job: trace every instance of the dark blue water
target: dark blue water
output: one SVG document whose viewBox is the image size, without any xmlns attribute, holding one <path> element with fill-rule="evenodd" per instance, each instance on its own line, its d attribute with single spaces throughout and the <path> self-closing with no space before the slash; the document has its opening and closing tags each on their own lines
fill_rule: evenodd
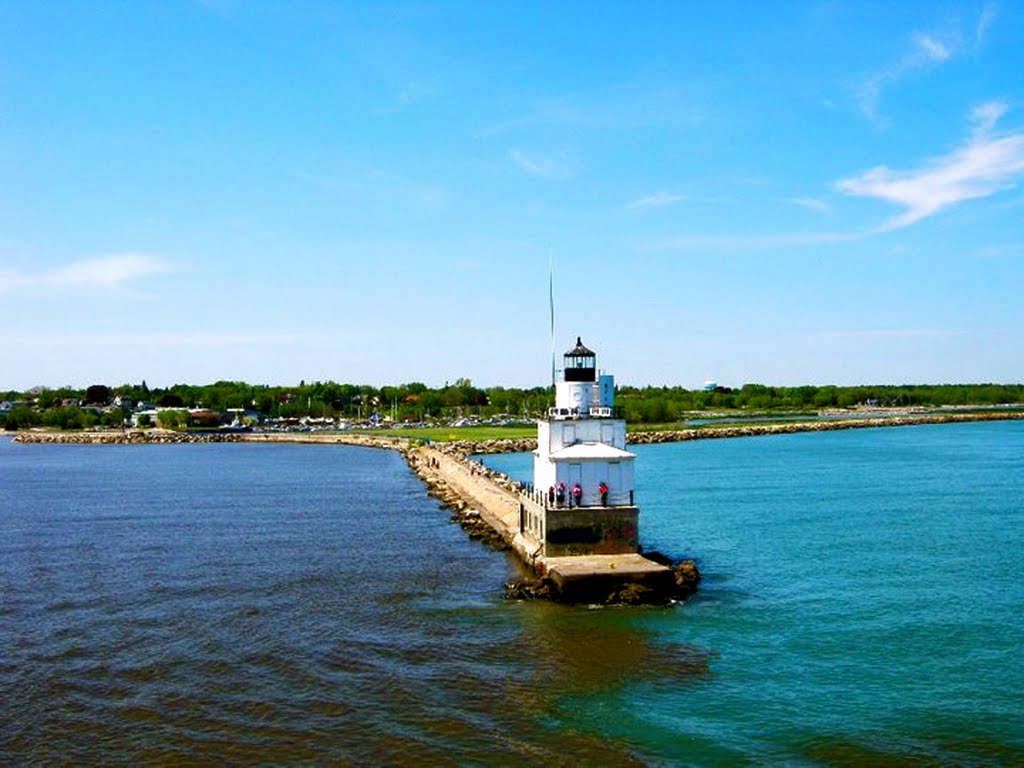
<svg viewBox="0 0 1024 768">
<path fill-rule="evenodd" d="M 514 561 L 467 539 L 393 453 L 339 446 L 68 446 L 0 445 L 0 763 L 118 763 L 565 764 L 1011 764 L 1024 762 L 1024 668 L 1018 655 L 1024 639 L 1024 424 L 968 424 L 795 435 L 638 447 L 638 492 L 646 547 L 698 559 L 706 578 L 697 599 L 669 608 L 591 609 L 503 601 L 502 582 L 517 572 Z M 523 455 L 490 458 L 488 462 L 519 475 L 529 460 Z"/>
</svg>

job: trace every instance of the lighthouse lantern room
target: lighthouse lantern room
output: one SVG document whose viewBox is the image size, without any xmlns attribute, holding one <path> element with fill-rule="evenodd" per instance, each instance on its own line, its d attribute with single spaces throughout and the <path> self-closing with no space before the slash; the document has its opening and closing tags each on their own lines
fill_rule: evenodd
<svg viewBox="0 0 1024 768">
<path fill-rule="evenodd" d="M 555 404 L 538 424 L 538 447 L 534 454 L 533 489 L 522 498 L 520 535 L 526 548 L 546 557 L 598 554 L 620 554 L 638 551 L 638 511 L 634 497 L 634 454 L 626 450 L 626 425 L 614 404 L 614 380 L 612 376 L 598 373 L 595 354 L 577 338 L 576 345 L 564 354 L 561 374 L 555 380 Z"/>
</svg>

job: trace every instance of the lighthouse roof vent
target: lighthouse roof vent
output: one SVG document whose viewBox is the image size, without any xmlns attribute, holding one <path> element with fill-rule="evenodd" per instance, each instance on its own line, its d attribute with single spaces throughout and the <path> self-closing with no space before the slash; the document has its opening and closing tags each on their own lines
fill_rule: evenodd
<svg viewBox="0 0 1024 768">
<path fill-rule="evenodd" d="M 565 353 L 566 357 L 572 356 L 576 357 L 595 356 L 595 352 L 587 348 L 582 344 L 581 337 L 577 337 L 576 346 L 572 349 Z"/>
</svg>

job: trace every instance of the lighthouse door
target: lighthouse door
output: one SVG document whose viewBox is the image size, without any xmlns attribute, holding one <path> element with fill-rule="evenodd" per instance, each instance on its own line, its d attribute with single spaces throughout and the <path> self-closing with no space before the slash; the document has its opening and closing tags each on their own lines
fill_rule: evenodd
<svg viewBox="0 0 1024 768">
<path fill-rule="evenodd" d="M 568 464 L 568 486 L 570 490 L 577 484 L 582 485 L 582 465 L 578 463 Z"/>
<path fill-rule="evenodd" d="M 625 504 L 628 497 L 628 489 L 624 489 L 622 483 L 622 468 L 620 462 L 615 461 L 608 464 L 606 470 L 607 477 L 606 482 L 610 489 L 610 497 L 612 504 Z"/>
</svg>

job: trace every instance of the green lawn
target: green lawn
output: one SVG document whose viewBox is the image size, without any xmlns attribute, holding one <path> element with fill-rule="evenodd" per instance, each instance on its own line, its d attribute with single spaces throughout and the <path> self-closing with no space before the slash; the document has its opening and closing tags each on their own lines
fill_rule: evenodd
<svg viewBox="0 0 1024 768">
<path fill-rule="evenodd" d="M 463 440 L 477 442 L 498 439 L 512 439 L 537 438 L 537 427 L 532 425 L 520 426 L 479 426 L 415 428 L 367 431 L 366 434 L 394 437 L 429 440 L 436 442 L 447 442 Z M 630 424 L 628 429 L 629 433 L 644 432 L 674 431 L 686 428 L 679 422 L 660 424 Z M 736 426 L 735 422 L 716 425 L 708 425 L 702 428 L 715 428 L 721 426 Z"/>
<path fill-rule="evenodd" d="M 437 442 L 446 442 L 463 440 L 476 442 L 497 439 L 512 439 L 535 438 L 537 433 L 537 426 L 528 425 L 524 426 L 486 426 L 440 427 L 398 429 L 368 432 L 368 434 L 431 440 Z"/>
</svg>

